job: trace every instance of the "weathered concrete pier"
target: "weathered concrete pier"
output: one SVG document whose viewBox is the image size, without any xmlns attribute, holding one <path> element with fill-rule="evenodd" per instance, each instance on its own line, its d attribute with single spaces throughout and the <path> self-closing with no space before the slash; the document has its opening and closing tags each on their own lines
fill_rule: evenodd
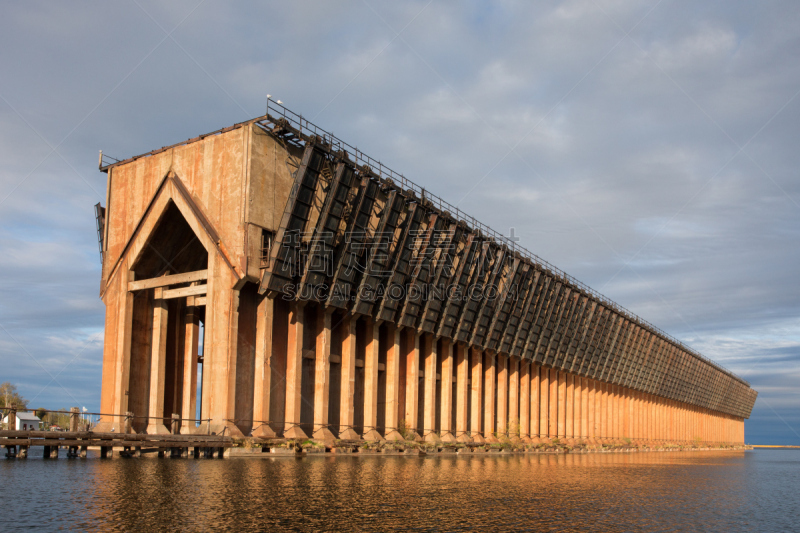
<svg viewBox="0 0 800 533">
<path fill-rule="evenodd" d="M 757 393 L 742 379 L 361 152 L 282 107 L 271 103 L 268 115 L 123 161 L 100 160 L 108 182 L 106 208 L 98 206 L 98 228 L 103 264 L 100 294 L 107 308 L 103 363 L 102 412 L 138 415 L 127 429 L 115 417 L 104 417 L 97 431 L 157 435 L 169 433 L 174 413 L 181 421 L 178 433 L 271 439 L 315 439 L 322 442 L 400 440 L 476 443 L 510 439 L 526 443 L 566 442 L 592 446 L 624 442 L 650 446 L 667 443 L 740 444 Z"/>
</svg>

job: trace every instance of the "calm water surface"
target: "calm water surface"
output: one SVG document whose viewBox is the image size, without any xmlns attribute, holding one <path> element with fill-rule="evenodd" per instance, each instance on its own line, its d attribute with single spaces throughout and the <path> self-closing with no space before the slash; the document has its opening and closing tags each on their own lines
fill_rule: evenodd
<svg viewBox="0 0 800 533">
<path fill-rule="evenodd" d="M 131 459 L 0 459 L 0 484 L 4 492 L 0 504 L 0 531 L 76 529 L 99 531 L 206 531 L 227 530 L 250 531 L 441 531 L 800 531 L 800 450 L 760 450 L 744 452 L 715 452 L 545 456 L 515 455 L 399 457 L 327 457 L 207 460 Z"/>
</svg>

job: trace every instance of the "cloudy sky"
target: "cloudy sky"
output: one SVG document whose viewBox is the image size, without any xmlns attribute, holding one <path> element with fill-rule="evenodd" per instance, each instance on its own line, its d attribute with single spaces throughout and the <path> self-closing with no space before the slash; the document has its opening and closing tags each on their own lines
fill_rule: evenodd
<svg viewBox="0 0 800 533">
<path fill-rule="evenodd" d="M 800 183 L 800 5 L 795 2 L 719 2 L 603 0 L 536 2 L 379 1 L 238 3 L 235 8 L 217 0 L 162 2 L 136 0 L 115 2 L 2 2 L 0 11 L 0 381 L 13 381 L 34 406 L 99 408 L 104 307 L 98 298 L 100 266 L 92 205 L 105 199 L 105 175 L 97 170 L 98 150 L 122 159 L 263 114 L 267 94 L 500 231 L 513 231 L 527 248 L 750 381 L 760 394 L 746 431 L 748 442 L 800 444 Z"/>
</svg>

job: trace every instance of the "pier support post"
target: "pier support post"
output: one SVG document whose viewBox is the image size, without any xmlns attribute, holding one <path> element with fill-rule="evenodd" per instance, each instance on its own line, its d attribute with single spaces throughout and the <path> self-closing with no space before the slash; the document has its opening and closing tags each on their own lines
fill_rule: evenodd
<svg viewBox="0 0 800 533">
<path fill-rule="evenodd" d="M 386 440 L 403 440 L 403 436 L 399 433 L 399 419 L 401 408 L 399 404 L 400 400 L 400 364 L 401 354 L 400 352 L 402 329 L 392 324 L 388 324 L 388 338 L 389 346 L 387 347 L 386 358 L 385 418 L 385 436 Z"/>
<path fill-rule="evenodd" d="M 151 359 L 148 422 L 146 434 L 170 434 L 164 423 L 164 405 L 165 383 L 168 319 L 168 310 L 167 301 L 162 298 L 162 288 L 155 288 L 152 332 Z"/>
<path fill-rule="evenodd" d="M 282 337 L 279 333 L 280 342 L 276 342 L 274 336 L 276 327 L 275 322 L 276 301 L 269 297 L 265 297 L 260 300 L 257 309 L 255 355 L 255 366 L 253 406 L 253 421 L 254 429 L 250 432 L 254 437 L 263 438 L 273 438 L 277 436 L 276 428 L 270 425 L 273 399 L 272 383 L 273 379 L 273 363 L 282 356 Z M 279 344 L 273 355 L 274 344 Z M 190 426 L 194 432 L 194 422 Z M 194 410 L 190 418 L 194 418 Z M 195 450 L 198 457 L 200 452 Z M 188 422 L 184 419 L 184 425 Z M 278 430 L 283 429 L 277 426 Z"/>
<path fill-rule="evenodd" d="M 539 432 L 538 439 L 543 443 L 549 443 L 549 411 L 550 389 L 550 377 L 549 370 L 537 364 L 538 371 L 540 376 L 540 383 L 539 387 L 540 397 L 539 408 L 540 412 L 539 421 Z"/>
<path fill-rule="evenodd" d="M 79 428 L 80 412 L 80 407 L 72 407 L 70 410 L 70 417 L 69 432 L 78 432 Z M 78 453 L 78 446 L 69 446 L 68 448 L 67 457 L 77 457 Z"/>
<path fill-rule="evenodd" d="M 364 381 L 364 432 L 363 439 L 370 441 L 380 441 L 385 440 L 377 428 L 378 395 L 379 335 L 380 323 L 367 318 L 367 344 L 365 352 L 364 367 L 365 380 Z"/>
<path fill-rule="evenodd" d="M 437 434 L 435 425 L 436 419 L 435 415 L 436 411 L 436 390 L 437 372 L 438 344 L 436 338 L 431 335 L 424 335 L 422 339 L 424 346 L 425 367 L 424 374 L 424 397 L 423 434 L 425 442 L 437 442 L 440 440 Z"/>
<path fill-rule="evenodd" d="M 467 433 L 468 421 L 467 415 L 468 413 L 469 391 L 469 363 L 468 350 L 465 344 L 459 343 L 455 346 L 456 366 L 456 440 L 459 442 L 471 442 L 472 440 Z"/>
<path fill-rule="evenodd" d="M 196 426 L 193 420 L 196 416 L 197 380 L 198 366 L 200 310 L 196 305 L 190 305 L 188 300 L 184 318 L 184 356 L 183 363 L 182 418 L 183 426 L 181 432 L 188 435 L 195 431 Z M 256 351 L 256 375 L 259 375 L 258 349 L 261 339 L 256 339 L 257 344 Z M 256 376 L 256 389 L 260 384 L 260 380 Z M 188 299 L 194 304 L 194 298 Z M 271 302 L 267 297 L 263 300 Z M 259 311 L 259 321 L 262 315 Z"/>
<path fill-rule="evenodd" d="M 540 366 L 531 361 L 529 364 L 530 392 L 529 400 L 530 404 L 529 408 L 530 426 L 529 433 L 532 444 L 538 444 L 542 442 L 540 435 L 540 403 L 541 397 L 540 382 Z"/>
<path fill-rule="evenodd" d="M 521 434 L 520 414 L 519 405 L 520 376 L 519 369 L 519 360 L 512 356 L 506 356 L 506 363 L 508 378 L 508 408 L 506 428 L 509 438 L 516 440 L 520 440 Z"/>
<path fill-rule="evenodd" d="M 484 430 L 485 442 L 494 443 L 498 442 L 496 435 L 495 417 L 496 376 L 495 356 L 489 352 L 485 352 L 484 387 Z"/>
<path fill-rule="evenodd" d="M 285 424 L 284 437 L 290 439 L 306 439 L 307 435 L 300 426 L 301 418 L 302 394 L 302 368 L 304 325 L 304 302 L 294 302 L 290 304 L 289 331 L 287 355 Z"/>
<path fill-rule="evenodd" d="M 531 401 L 532 397 L 531 392 L 531 386 L 530 371 L 531 365 L 529 361 L 525 360 L 518 360 L 519 371 L 518 375 L 519 379 L 519 415 L 520 437 L 524 443 L 531 443 Z"/>
<path fill-rule="evenodd" d="M 570 373 L 565 373 L 566 383 L 565 416 L 565 434 L 566 442 L 571 445 L 574 444 L 574 431 L 575 399 L 574 376 Z"/>
<path fill-rule="evenodd" d="M 329 412 L 330 376 L 331 330 L 332 310 L 319 308 L 317 312 L 315 376 L 314 387 L 314 428 L 313 437 L 324 442 L 326 446 L 334 444 L 335 437 L 329 428 L 329 422 L 328 418 Z"/>
<path fill-rule="evenodd" d="M 440 418 L 441 422 L 440 433 L 440 437 L 443 442 L 451 443 L 456 441 L 453 431 L 452 409 L 454 366 L 453 346 L 449 339 L 443 338 L 441 341 L 442 345 L 441 362 L 441 378 L 440 385 L 441 389 L 440 400 Z"/>
<path fill-rule="evenodd" d="M 496 429 L 497 437 L 508 437 L 508 424 L 509 420 L 508 413 L 508 391 L 509 376 L 508 367 L 508 357 L 498 353 L 494 357 L 496 369 L 497 404 L 496 405 Z"/>
<path fill-rule="evenodd" d="M 355 374 L 357 318 L 348 314 L 344 319 L 342 326 L 342 349 L 340 399 L 340 431 L 339 438 L 343 440 L 355 440 L 360 439 L 360 435 L 353 429 L 355 412 Z"/>
<path fill-rule="evenodd" d="M 559 384 L 558 373 L 556 369 L 552 368 L 548 369 L 549 375 L 549 383 L 550 389 L 548 421 L 548 437 L 551 439 L 558 438 L 559 434 L 558 429 L 559 395 Z"/>
<path fill-rule="evenodd" d="M 484 434 L 482 430 L 483 412 L 484 408 L 483 395 L 484 378 L 483 375 L 483 356 L 481 352 L 474 348 L 470 347 L 469 350 L 471 361 L 471 383 L 470 388 L 471 400 L 471 436 L 474 443 L 484 443 Z"/>
<path fill-rule="evenodd" d="M 419 410 L 419 394 L 420 350 L 421 334 L 417 333 L 414 329 L 408 328 L 403 332 L 407 336 L 407 342 L 408 350 L 405 356 L 406 382 L 405 401 L 405 421 L 407 430 L 406 438 L 410 440 L 422 441 L 421 428 L 418 428 Z"/>
</svg>

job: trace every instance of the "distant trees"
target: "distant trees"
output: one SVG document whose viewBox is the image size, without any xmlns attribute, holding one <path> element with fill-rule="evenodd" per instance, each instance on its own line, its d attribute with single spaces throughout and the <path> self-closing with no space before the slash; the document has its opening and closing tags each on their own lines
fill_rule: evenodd
<svg viewBox="0 0 800 533">
<path fill-rule="evenodd" d="M 18 392 L 16 386 L 9 382 L 0 383 L 0 407 L 9 407 L 15 404 L 18 410 L 22 410 L 27 409 L 27 405 L 28 401 Z"/>
</svg>

